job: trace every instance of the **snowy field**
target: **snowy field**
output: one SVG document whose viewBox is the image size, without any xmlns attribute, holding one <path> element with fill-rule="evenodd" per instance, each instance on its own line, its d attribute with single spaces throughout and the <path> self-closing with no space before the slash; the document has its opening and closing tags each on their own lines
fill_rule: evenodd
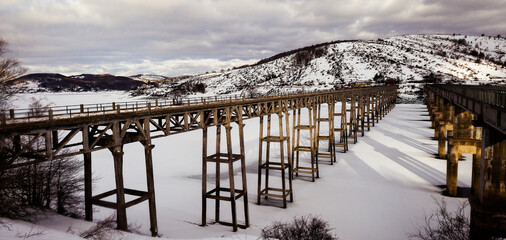
<svg viewBox="0 0 506 240">
<path fill-rule="evenodd" d="M 435 199 L 442 200 L 440 185 L 446 185 L 446 161 L 434 158 L 437 151 L 437 141 L 432 140 L 433 133 L 425 106 L 417 104 L 399 104 L 364 137 L 359 137 L 357 144 L 350 144 L 348 153 L 337 153 L 337 164 L 330 166 L 327 161 L 320 164 L 320 178 L 313 182 L 306 177 L 297 177 L 293 180 L 294 200 L 283 210 L 279 201 L 262 201 L 262 205 L 256 205 L 259 118 L 245 120 L 245 138 L 248 191 L 251 228 L 233 233 L 231 227 L 211 223 L 214 216 L 214 201 L 208 200 L 208 226 L 200 228 L 201 208 L 202 134 L 201 130 L 154 139 L 153 157 L 158 224 L 159 232 L 163 238 L 176 239 L 258 239 L 261 229 L 276 221 L 288 221 L 297 216 L 312 214 L 326 220 L 340 239 L 404 239 L 424 223 L 424 216 L 436 209 Z M 91 226 L 88 222 L 56 216 L 41 220 L 33 229 L 29 223 L 14 223 L 9 230 L 0 227 L 0 239 L 16 238 L 16 234 L 27 233 L 32 229 L 44 231 L 37 239 L 78 239 L 77 234 Z M 141 144 L 130 144 L 125 146 L 124 165 L 125 187 L 145 191 L 146 185 L 143 148 Z M 114 180 L 112 156 L 108 150 L 92 153 L 94 177 L 98 178 L 94 185 L 93 195 L 113 189 L 115 185 Z M 149 218 L 147 201 L 127 209 L 128 222 L 135 226 L 134 233 L 121 233 L 114 237 L 125 239 L 150 239 Z M 58 105 L 78 103 L 112 102 L 115 97 L 127 97 L 116 93 L 90 93 L 78 95 L 47 95 L 47 100 Z M 470 187 L 472 162 L 471 156 L 464 155 L 464 160 L 459 162 L 459 187 Z M 102 220 L 114 212 L 109 209 L 94 206 L 95 221 Z M 230 220 L 230 209 L 228 203 L 222 203 L 221 214 L 223 220 Z M 467 199 L 444 197 L 451 209 Z M 238 201 L 238 221 L 244 221 L 242 199 Z M 209 146 L 214 146 L 214 128 L 209 129 Z M 236 164 L 236 185 L 240 184 L 239 164 Z M 19 99 L 14 104 L 22 108 L 25 100 Z M 238 140 L 234 139 L 234 149 L 238 152 Z M 279 154 L 279 148 L 275 147 L 270 152 Z M 214 169 L 211 164 L 208 169 Z"/>
</svg>

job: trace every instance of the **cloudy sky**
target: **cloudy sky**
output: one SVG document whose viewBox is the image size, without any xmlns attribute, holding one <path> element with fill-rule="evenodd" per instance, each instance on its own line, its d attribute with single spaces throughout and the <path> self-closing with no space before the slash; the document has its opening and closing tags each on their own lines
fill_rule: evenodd
<svg viewBox="0 0 506 240">
<path fill-rule="evenodd" d="M 172 76 L 183 74 L 194 74 L 251 63 L 284 51 L 327 41 L 349 39 L 372 39 L 404 34 L 423 33 L 457 33 L 473 35 L 485 34 L 506 36 L 506 0 L 317 0 L 313 1 L 293 0 L 123 0 L 0 0 L 0 37 L 9 42 L 10 55 L 19 59 L 32 72 L 57 72 L 70 75 L 84 73 L 130 75 L 141 73 L 151 73 Z"/>
</svg>

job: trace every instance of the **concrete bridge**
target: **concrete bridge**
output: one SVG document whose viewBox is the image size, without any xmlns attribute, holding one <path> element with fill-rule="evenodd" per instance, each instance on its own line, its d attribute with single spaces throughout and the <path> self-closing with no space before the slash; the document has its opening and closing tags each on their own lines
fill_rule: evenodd
<svg viewBox="0 0 506 240">
<path fill-rule="evenodd" d="M 432 126 L 435 130 L 434 136 L 438 141 L 438 157 L 447 160 L 447 187 L 449 196 L 456 196 L 458 192 L 457 180 L 458 176 L 458 161 L 462 158 L 462 154 L 473 154 L 472 185 L 469 199 L 471 206 L 471 239 L 486 239 L 492 236 L 499 236 L 506 237 L 506 118 L 506 87 L 435 85 L 427 85 L 426 89 L 427 95 L 427 104 L 432 122 Z"/>
</svg>

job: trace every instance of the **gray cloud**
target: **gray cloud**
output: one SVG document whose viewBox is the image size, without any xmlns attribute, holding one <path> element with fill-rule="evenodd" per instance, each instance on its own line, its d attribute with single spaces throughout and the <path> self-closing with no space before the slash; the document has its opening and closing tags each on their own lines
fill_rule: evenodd
<svg viewBox="0 0 506 240">
<path fill-rule="evenodd" d="M 372 1 L 364 0 L 347 1 L 339 0 L 301 1 L 287 0 L 283 1 L 265 0 L 218 1 L 204 0 L 139 1 L 129 0 L 63 0 L 57 1 L 35 0 L 2 0 L 0 4 L 0 36 L 9 42 L 12 55 L 18 58 L 33 72 L 60 72 L 66 74 L 83 73 L 107 73 L 118 74 L 153 73 L 171 75 L 192 74 L 249 63 L 278 53 L 311 44 L 342 39 L 369 39 L 394 35 L 416 33 L 448 33 L 506 35 L 506 2 L 502 0 L 376 0 Z"/>
</svg>

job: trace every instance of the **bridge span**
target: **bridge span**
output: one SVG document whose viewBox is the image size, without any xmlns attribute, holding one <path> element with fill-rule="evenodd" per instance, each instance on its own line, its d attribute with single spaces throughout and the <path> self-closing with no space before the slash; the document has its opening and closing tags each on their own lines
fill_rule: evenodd
<svg viewBox="0 0 506 240">
<path fill-rule="evenodd" d="M 299 174 L 309 174 L 312 179 L 319 176 L 318 162 L 328 158 L 331 164 L 336 157 L 336 148 L 346 152 L 349 142 L 354 142 L 376 123 L 394 106 L 397 95 L 396 86 L 376 86 L 253 98 L 234 97 L 225 99 L 205 98 L 175 102 L 155 101 L 101 104 L 55 107 L 45 112 L 12 110 L 6 114 L 0 114 L 0 154 L 2 167 L 10 169 L 83 154 L 84 160 L 85 219 L 93 221 L 93 205 L 116 210 L 118 229 L 128 230 L 126 208 L 145 201 L 149 202 L 150 229 L 153 236 L 158 236 L 152 159 L 153 139 L 200 129 L 203 133 L 202 166 L 202 226 L 207 224 L 207 199 L 215 200 L 216 206 L 215 221 L 233 227 L 234 232 L 239 227 L 249 227 L 248 196 L 245 173 L 243 119 L 260 118 L 257 204 L 261 203 L 260 196 L 282 199 L 284 208 L 293 198 L 292 178 Z M 472 86 L 427 85 L 427 105 L 435 131 L 434 136 L 438 141 L 438 158 L 447 159 L 447 182 L 448 194 L 454 196 L 458 194 L 457 177 L 458 161 L 462 154 L 473 154 L 472 192 L 470 197 L 472 233 L 474 240 L 490 236 L 506 236 L 506 110 L 506 89 Z M 147 191 L 125 188 L 123 181 L 123 145 L 140 142 L 144 147 L 146 169 Z M 111 151 L 114 165 L 115 189 L 98 194 L 92 195 L 92 153 L 104 149 Z M 219 201 L 231 202 L 232 223 L 220 222 Z M 216 153 L 208 154 L 208 130 L 211 126 L 216 127 Z M 232 153 L 231 126 L 238 127 L 240 153 Z M 208 190 L 208 163 L 214 163 L 217 177 L 213 189 Z M 282 175 L 282 188 L 271 187 L 268 180 L 276 170 Z M 243 198 L 245 220 L 239 223 L 236 217 L 236 200 Z M 280 144 L 280 160 L 269 159 L 270 144 Z M 299 165 L 299 152 L 310 152 L 309 166 Z M 233 163 L 241 165 L 240 181 L 242 188 L 236 187 Z M 229 187 L 220 186 L 220 171 L 228 172 Z M 299 143 L 302 131 L 309 131 L 309 146 L 304 146 Z M 300 109 L 307 109 L 310 118 L 301 123 Z M 320 141 L 328 141 L 329 149 L 320 149 Z M 278 117 L 278 126 L 271 126 L 271 116 Z M 226 142 L 226 152 L 221 152 L 221 140 Z M 112 202 L 104 199 L 115 195 L 116 201 Z M 134 200 L 126 201 L 125 195 L 133 196 Z M 290 127 L 289 115 L 294 118 Z M 329 128 L 326 135 L 322 128 Z"/>
<path fill-rule="evenodd" d="M 472 184 L 469 199 L 471 207 L 471 239 L 487 239 L 491 236 L 499 236 L 506 237 L 506 104 L 506 87 L 501 86 L 428 85 L 426 89 L 427 95 L 427 104 L 432 122 L 432 126 L 435 130 L 434 136 L 438 141 L 438 157 L 447 160 L 447 187 L 449 196 L 456 196 L 458 192 L 457 180 L 458 172 L 458 163 L 463 154 L 473 154 Z"/>
<path fill-rule="evenodd" d="M 0 154 L 2 167 L 10 169 L 82 154 L 84 158 L 85 219 L 93 221 L 93 205 L 109 208 L 116 210 L 118 229 L 128 230 L 126 208 L 145 201 L 149 202 L 150 229 L 153 236 L 158 236 L 152 157 L 152 139 L 199 129 L 203 129 L 202 210 L 202 226 L 207 224 L 206 208 L 208 198 L 216 201 L 216 222 L 232 226 L 234 231 L 239 227 L 249 227 L 249 219 L 244 156 L 243 119 L 260 118 L 260 145 L 266 144 L 267 153 L 263 161 L 263 152 L 260 146 L 258 171 L 258 195 L 282 199 L 284 208 L 288 197 L 293 201 L 291 179 L 297 174 L 309 174 L 318 177 L 318 161 L 328 157 L 331 163 L 335 161 L 335 149 L 340 148 L 346 153 L 349 140 L 355 142 L 393 107 L 397 94 L 397 86 L 376 86 L 343 89 L 332 91 L 314 92 L 253 98 L 234 97 L 226 98 L 205 98 L 175 102 L 158 101 L 67 106 L 51 108 L 47 112 L 11 110 L 0 115 Z M 147 184 L 147 191 L 124 188 L 123 177 L 123 145 L 138 142 L 144 146 Z M 107 149 L 112 153 L 116 189 L 92 196 L 92 152 Z M 215 163 L 217 177 L 222 170 L 228 171 L 229 187 L 222 187 L 218 176 L 214 188 L 208 192 L 207 185 L 208 163 Z M 231 201 L 232 223 L 219 221 L 219 201 Z M 208 155 L 207 150 L 208 127 L 216 126 L 216 153 Z M 235 123 L 239 130 L 240 153 L 232 153 L 231 127 Z M 281 171 L 283 188 L 274 188 L 268 184 L 269 172 Z M 236 201 L 239 197 L 244 199 L 245 224 L 239 224 L 236 217 Z M 241 164 L 242 189 L 235 188 L 233 162 Z M 270 144 L 280 144 L 281 158 L 278 162 L 269 158 Z M 299 151 L 310 152 L 310 166 L 299 165 Z M 309 131 L 310 140 L 308 146 L 299 145 L 300 131 Z M 271 114 L 279 117 L 278 135 L 274 136 L 270 131 L 277 126 L 271 126 Z M 225 130 L 227 151 L 223 154 L 220 149 L 222 126 Z M 310 112 L 308 122 L 301 124 L 299 111 L 304 108 Z M 327 141 L 329 148 L 322 152 L 319 148 L 320 141 Z M 262 171 L 265 171 L 265 189 L 260 189 Z M 289 111 L 293 112 L 293 126 L 289 126 Z M 103 200 L 111 196 L 116 196 L 116 202 Z M 134 200 L 126 201 L 125 195 L 135 196 Z M 264 137 L 264 117 L 267 117 L 266 133 Z M 321 109 L 326 106 L 328 114 L 323 116 Z M 328 128 L 327 135 L 320 131 L 324 126 Z M 227 164 L 227 168 L 219 169 L 221 164 Z M 336 103 L 341 103 L 339 108 L 335 108 Z M 285 177 L 289 183 L 285 185 Z"/>
</svg>

